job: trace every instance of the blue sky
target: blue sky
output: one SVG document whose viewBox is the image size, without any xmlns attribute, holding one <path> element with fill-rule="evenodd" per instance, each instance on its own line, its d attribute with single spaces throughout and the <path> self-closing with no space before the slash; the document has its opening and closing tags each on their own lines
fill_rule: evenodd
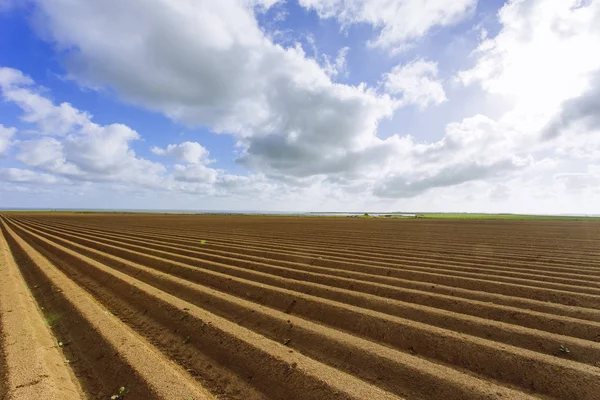
<svg viewBox="0 0 600 400">
<path fill-rule="evenodd" d="M 600 56 L 590 50 L 600 43 L 600 1 L 554 0 L 483 1 L 469 0 L 225 0 L 221 2 L 182 0 L 149 4 L 145 1 L 0 0 L 0 207 L 75 208 L 140 208 L 302 211 L 351 210 L 389 210 L 560 213 L 600 213 L 600 122 L 597 107 L 600 90 Z"/>
</svg>

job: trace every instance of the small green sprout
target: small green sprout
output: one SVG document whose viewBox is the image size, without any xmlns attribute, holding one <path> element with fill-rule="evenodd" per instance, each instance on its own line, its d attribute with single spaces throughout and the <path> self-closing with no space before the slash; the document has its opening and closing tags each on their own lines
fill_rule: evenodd
<svg viewBox="0 0 600 400">
<path fill-rule="evenodd" d="M 125 398 L 126 391 L 125 387 L 120 387 L 118 393 L 111 396 L 110 399 L 113 400 L 120 400 Z"/>
<path fill-rule="evenodd" d="M 188 313 L 190 312 L 184 311 L 183 315 L 180 317 L 180 321 L 182 321 L 188 318 L 189 318 L 190 314 Z"/>
<path fill-rule="evenodd" d="M 565 354 L 569 354 L 570 352 L 569 348 L 563 345 L 560 345 L 560 351 Z"/>
</svg>

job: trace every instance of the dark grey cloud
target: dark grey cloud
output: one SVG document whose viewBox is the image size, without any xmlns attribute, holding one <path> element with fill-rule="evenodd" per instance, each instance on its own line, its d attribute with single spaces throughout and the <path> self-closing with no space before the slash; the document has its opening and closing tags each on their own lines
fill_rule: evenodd
<svg viewBox="0 0 600 400">
<path fill-rule="evenodd" d="M 439 171 L 428 177 L 411 180 L 403 176 L 398 176 L 392 177 L 386 180 L 374 190 L 374 194 L 381 197 L 404 198 L 408 198 L 417 196 L 433 188 L 438 188 L 454 186 L 468 182 L 490 178 L 499 176 L 507 172 L 520 168 L 521 166 L 509 160 L 503 160 L 492 164 L 486 165 L 475 163 L 466 163 L 447 166 Z"/>
<path fill-rule="evenodd" d="M 548 125 L 543 132 L 544 139 L 555 139 L 568 129 L 574 128 L 581 133 L 586 133 L 590 131 L 600 129 L 600 71 L 590 81 L 590 88 L 580 96 L 566 101 L 563 105 L 560 112 Z"/>
</svg>

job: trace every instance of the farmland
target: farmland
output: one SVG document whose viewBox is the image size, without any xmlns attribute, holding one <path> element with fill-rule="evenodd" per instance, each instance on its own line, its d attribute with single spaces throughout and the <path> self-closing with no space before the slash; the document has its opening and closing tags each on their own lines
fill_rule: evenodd
<svg viewBox="0 0 600 400">
<path fill-rule="evenodd" d="M 528 399 L 541 398 L 600 399 L 600 222 L 592 220 L 489 220 L 338 218 L 262 216 L 35 213 L 8 212 L 0 215 L 0 328 L 2 332 L 0 398 L 187 399 Z"/>
</svg>

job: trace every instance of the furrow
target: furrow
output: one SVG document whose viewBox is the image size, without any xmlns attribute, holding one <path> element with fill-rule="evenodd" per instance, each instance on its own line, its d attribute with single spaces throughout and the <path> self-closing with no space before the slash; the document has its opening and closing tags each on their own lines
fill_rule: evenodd
<svg viewBox="0 0 600 400">
<path fill-rule="evenodd" d="M 567 290 L 586 291 L 593 294 L 600 293 L 600 277 L 586 277 L 587 280 L 573 278 L 576 277 L 581 278 L 581 274 L 557 274 L 553 276 L 525 273 L 520 270 L 516 271 L 512 268 L 470 267 L 449 264 L 433 263 L 416 258 L 411 260 L 411 265 L 401 265 L 371 260 L 369 265 L 353 263 L 356 270 L 363 270 L 369 266 L 378 266 L 386 268 L 421 271 L 435 271 L 451 273 L 455 276 L 476 277 L 484 277 L 500 282 L 525 282 L 529 284 L 538 284 L 538 286 L 553 288 L 563 288 Z M 145 236 L 133 234 L 127 235 L 115 233 L 96 232 L 83 227 L 69 228 L 52 225 L 52 229 L 56 231 L 65 231 L 75 233 L 84 233 L 96 237 L 110 237 L 124 239 L 132 238 L 140 239 L 153 244 L 160 244 L 166 241 L 156 240 L 157 234 Z M 198 246 L 197 241 L 193 243 L 189 242 L 181 244 L 186 249 L 196 250 L 202 247 L 207 248 L 217 254 L 232 253 L 232 246 L 217 246 L 212 241 L 210 246 Z M 271 262 L 283 262 L 290 259 L 282 253 L 283 257 L 273 252 L 269 252 L 268 255 Z M 328 258 L 326 266 L 334 267 L 341 263 Z M 306 262 L 314 261 L 315 256 L 303 256 Z M 347 261 L 338 266 L 338 268 L 348 268 Z M 30 222 L 34 226 L 50 228 L 46 225 L 41 225 Z M 302 256 L 296 255 L 291 258 L 298 260 Z M 170 242 L 167 238 L 167 243 L 180 244 L 176 241 Z M 215 250 L 220 247 L 224 250 Z M 267 252 L 262 251 L 263 256 Z M 244 257 L 250 257 L 244 253 Z M 586 287 L 592 288 L 590 291 Z M 509 278 L 518 278 L 518 280 Z"/>
<path fill-rule="evenodd" d="M 397 254 L 393 257 L 386 260 L 373 254 L 380 254 L 371 247 L 367 257 L 354 255 L 354 259 L 362 259 L 374 263 L 389 265 L 394 262 L 404 264 L 408 262 L 439 267 L 451 268 L 453 264 L 458 269 L 465 269 L 464 265 L 473 265 L 467 269 L 473 271 L 490 271 L 497 274 L 499 268 L 505 270 L 506 265 L 515 265 L 506 261 L 502 264 L 497 263 L 502 260 L 497 257 L 492 261 L 488 259 L 482 260 L 487 264 L 483 265 L 472 263 L 478 257 L 472 254 L 458 259 L 459 265 L 453 260 L 457 259 L 455 254 L 443 254 L 438 259 L 442 262 L 434 262 L 436 258 L 432 250 L 428 251 L 425 258 L 421 257 L 406 257 L 406 248 L 398 247 L 393 251 Z M 520 268 L 508 267 L 512 270 L 522 270 L 524 274 L 552 274 L 548 270 L 555 271 L 558 278 L 572 279 L 584 275 L 588 281 L 587 286 L 597 287 L 596 281 L 600 281 L 600 271 L 596 269 L 590 269 L 597 275 L 585 275 L 585 268 L 571 266 L 567 268 L 554 266 L 550 263 L 543 263 L 534 268 Z M 202 238 L 207 239 L 214 244 L 219 244 L 230 250 L 236 248 L 247 248 L 262 249 L 263 253 L 268 250 L 270 254 L 282 252 L 282 244 L 287 243 L 279 237 L 271 246 L 271 242 L 259 241 L 244 241 L 227 239 L 204 234 Z M 289 254 L 306 255 L 298 250 L 309 251 L 308 256 L 318 254 L 333 259 L 343 259 L 338 255 L 342 254 L 346 257 L 353 252 L 331 252 L 331 247 L 315 246 L 316 245 L 297 247 L 297 242 L 293 247 L 297 250 Z M 177 240 L 182 240 L 188 244 L 197 244 L 200 239 L 189 238 L 185 239 L 170 235 L 160 235 L 155 229 L 146 233 L 154 237 L 163 237 L 170 241 Z M 337 244 L 338 249 L 344 247 Z M 318 251 L 325 248 L 326 252 Z M 582 279 L 575 279 L 578 283 Z M 110 234 L 115 232 L 105 232 Z"/>
<path fill-rule="evenodd" d="M 124 391 L 128 399 L 175 398 L 213 399 L 210 394 L 181 369 L 152 349 L 150 345 L 112 316 L 86 293 L 65 275 L 60 272 L 10 228 L 3 224 L 2 230 L 8 234 L 8 241 L 12 251 L 18 257 L 20 268 L 27 268 L 26 279 L 38 287 L 36 296 L 41 303 L 45 304 L 44 309 L 53 330 L 60 340 L 59 344 L 69 361 L 81 383 L 87 398 L 106 398 Z"/>
<path fill-rule="evenodd" d="M 265 239 L 259 239 L 260 234 L 248 235 L 241 235 L 236 229 L 236 236 L 231 238 L 231 232 L 222 232 L 202 229 L 202 237 L 210 236 L 214 240 L 229 240 L 234 239 L 239 242 L 261 244 L 272 243 L 276 245 L 282 239 L 289 236 L 297 236 L 302 233 L 294 232 L 283 232 L 278 236 Z M 177 234 L 158 226 L 145 228 L 126 226 L 119 227 L 121 232 L 128 231 L 143 232 L 175 238 L 191 240 L 198 239 L 198 233 L 193 231 L 185 235 L 181 235 L 184 230 L 179 229 Z M 509 253 L 499 253 L 499 248 L 490 253 L 493 257 L 484 258 L 484 262 L 502 262 L 510 266 L 517 260 L 522 259 L 528 260 L 532 257 L 525 255 L 516 257 L 515 252 Z M 393 256 L 398 256 L 398 252 L 403 255 L 408 252 L 414 252 L 422 243 L 412 241 L 408 238 L 403 238 L 402 242 L 394 243 L 394 250 L 378 250 L 377 252 L 393 251 Z M 595 262 L 595 256 L 581 264 L 571 258 L 566 262 L 567 271 L 574 271 L 573 265 L 585 268 L 591 262 Z M 482 248 L 479 244 L 469 248 L 469 254 L 461 256 L 467 261 L 477 259 L 478 255 L 473 252 L 480 253 Z M 436 256 L 436 243 L 428 243 L 426 249 L 420 250 L 422 257 L 423 253 L 427 258 Z M 320 248 L 328 237 L 320 237 L 317 232 L 311 232 L 311 238 L 320 240 L 316 243 L 306 241 L 302 243 L 310 242 L 310 248 L 313 248 L 315 244 Z M 455 251 L 449 252 L 447 248 L 439 248 L 443 251 L 439 255 L 442 261 L 450 257 L 458 256 Z M 110 227 L 92 226 L 86 224 L 87 229 L 99 229 L 108 232 L 114 232 L 115 225 L 111 223 Z M 81 227 L 81 224 L 66 223 L 62 221 L 51 221 L 66 226 Z M 361 237 L 361 243 L 379 243 L 383 240 L 366 240 Z M 336 235 L 336 248 L 341 245 L 340 237 Z M 548 263 L 538 264 L 538 267 L 544 268 L 548 267 Z M 561 248 L 561 254 L 566 254 L 566 250 Z M 597 268 L 591 268 L 592 271 L 600 272 Z M 353 247 L 361 247 L 358 242 Z M 368 248 L 373 249 L 372 245 L 368 244 Z M 456 243 L 452 248 L 456 250 Z M 547 261 L 552 264 L 553 259 Z M 545 251 L 544 256 L 549 255 Z M 374 253 L 371 249 L 369 253 Z"/>
<path fill-rule="evenodd" d="M 293 279 L 319 283 L 377 295 L 394 299 L 415 302 L 407 299 L 416 298 L 418 303 L 430 305 L 425 298 L 431 297 L 432 293 L 450 295 L 455 302 L 462 298 L 493 303 L 551 314 L 555 314 L 580 319 L 585 319 L 596 322 L 600 321 L 600 311 L 591 309 L 561 305 L 526 299 L 517 298 L 471 290 L 427 284 L 389 277 L 383 277 L 354 272 L 344 272 L 316 266 L 299 265 L 295 268 L 285 268 L 257 262 L 238 262 L 230 258 L 226 264 L 207 260 L 205 256 L 201 258 L 175 254 L 140 246 L 129 245 L 119 242 L 119 247 L 157 255 L 168 254 L 170 258 L 192 263 L 196 266 L 211 269 L 217 269 L 229 274 L 243 274 L 250 270 L 258 271 Z M 77 235 L 62 233 L 73 241 L 93 247 L 100 245 L 92 240 L 83 238 Z M 112 252 L 120 251 L 119 255 L 127 254 L 127 252 L 107 243 L 100 244 L 113 248 Z"/>
<path fill-rule="evenodd" d="M 425 319 L 426 315 L 422 310 L 411 312 L 407 310 L 412 307 L 411 302 L 430 306 L 456 312 L 464 313 L 500 321 L 504 321 L 545 331 L 591 340 L 597 340 L 600 334 L 600 324 L 570 318 L 560 317 L 511 308 L 495 307 L 487 303 L 475 302 L 458 298 L 448 298 L 444 296 L 433 296 L 428 293 L 415 293 L 415 297 L 394 297 L 410 301 L 404 305 L 403 310 L 404 315 L 411 315 L 411 319 L 420 320 L 430 323 L 431 319 Z M 250 269 L 242 270 L 230 267 L 238 265 L 244 268 L 244 264 L 238 264 L 235 258 L 215 260 L 225 262 L 228 267 L 218 269 L 219 263 L 213 270 L 234 276 L 239 276 L 281 287 L 292 287 L 297 290 L 315 293 L 317 282 L 313 283 L 302 280 L 294 280 L 282 278 L 277 275 L 255 272 Z M 154 249 L 147 248 L 142 241 L 141 246 L 128 247 L 130 252 L 118 252 L 119 255 L 128 259 L 137 261 L 141 259 L 141 263 L 149 262 L 142 257 L 152 254 L 160 258 L 160 256 L 168 257 L 170 261 L 178 260 L 189 265 L 199 266 L 198 260 L 207 261 L 216 261 L 201 254 L 195 254 L 191 257 L 178 257 L 182 254 L 169 252 L 155 252 L 156 244 Z M 82 242 L 80 236 L 76 237 L 71 236 L 72 240 L 78 241 L 94 248 L 103 248 L 96 246 L 115 245 L 114 241 L 95 241 Z M 324 295 L 333 296 L 335 285 L 327 286 L 319 285 L 327 289 Z M 123 250 L 122 244 L 126 241 L 121 238 L 118 249 Z M 449 322 L 445 314 L 442 322 Z M 348 297 L 342 301 L 351 301 Z M 350 289 L 354 281 L 350 281 Z M 489 336 L 488 331 L 484 335 Z"/>
<path fill-rule="evenodd" d="M 298 318 L 294 318 L 288 313 L 278 311 L 188 282 L 134 263 L 124 263 L 116 257 L 104 255 L 121 263 L 118 270 L 126 270 L 140 279 L 148 279 L 153 286 L 164 288 L 168 287 L 180 297 L 201 303 L 212 311 L 216 309 L 240 324 L 247 325 L 274 339 L 288 341 L 288 345 L 314 357 L 326 357 L 329 353 L 336 364 L 362 376 L 376 368 L 378 375 L 369 377 L 389 389 L 401 390 L 407 383 L 397 377 L 401 367 L 390 361 L 411 357 L 403 353 L 397 353 L 380 346 Z M 574 393 L 573 383 L 594 390 L 592 381 L 598 372 L 570 361 L 544 356 L 523 350 L 513 351 L 511 346 L 497 346 L 488 342 L 446 332 L 419 324 L 401 325 L 402 319 L 382 316 L 339 303 L 313 300 L 313 304 L 321 305 L 310 315 L 325 314 L 323 318 L 344 321 L 357 321 L 371 332 L 387 332 L 392 341 L 388 344 L 406 346 L 405 337 L 414 338 L 418 335 L 423 347 L 414 348 L 416 353 L 427 351 L 444 356 L 456 363 L 478 371 L 493 372 L 512 383 L 519 382 L 522 387 L 533 385 L 539 390 L 547 390 L 564 398 Z M 508 364 L 513 365 L 536 364 L 537 368 L 533 370 L 514 372 L 506 376 Z M 346 347 L 353 343 L 356 347 L 350 364 L 347 358 L 335 358 L 335 353 L 345 354 L 350 350 L 339 344 L 346 336 Z M 562 369 L 561 382 L 547 381 L 547 370 Z M 279 296 L 281 305 L 287 307 L 290 301 L 285 292 Z M 91 259 L 63 248 L 75 257 L 90 264 Z M 469 354 L 468 362 L 460 361 L 461 354 Z M 299 302 L 309 303 L 311 296 L 304 296 Z M 399 383 L 404 385 L 399 389 L 391 385 Z M 389 356 L 386 361 L 381 356 L 387 352 Z M 102 268 L 102 264 L 97 264 L 96 268 Z M 352 324 L 347 324 L 346 328 L 351 328 Z M 403 343 L 393 343 L 398 339 Z M 315 342 L 320 344 L 315 349 Z M 574 378 L 578 381 L 570 383 Z M 448 387 L 444 392 L 449 393 Z"/>
<path fill-rule="evenodd" d="M 283 236 L 280 235 L 272 229 L 258 231 L 241 231 L 236 229 L 236 235 L 238 240 L 242 237 L 247 237 L 255 240 L 262 237 L 262 241 L 280 240 L 291 233 L 298 235 L 305 235 L 305 232 L 298 232 L 282 231 Z M 413 242 L 410 236 L 402 237 L 404 244 L 412 245 L 409 249 L 423 246 L 423 241 L 428 244 L 424 251 L 429 255 L 438 247 L 437 243 L 447 243 L 447 233 L 433 237 L 424 237 L 421 242 Z M 595 262 L 595 257 L 586 261 L 582 264 L 576 259 L 584 253 L 579 249 L 576 251 L 562 245 L 566 241 L 561 236 L 560 251 L 556 253 L 560 255 L 566 260 L 568 266 L 577 265 L 581 267 L 589 266 L 589 262 Z M 524 241 L 520 240 L 521 249 L 511 248 L 501 249 L 493 247 L 491 254 L 497 257 L 502 256 L 509 258 L 513 257 L 517 254 L 533 249 L 537 249 L 539 245 L 536 243 L 531 245 L 523 246 Z M 379 252 L 385 252 L 385 248 L 379 249 L 382 240 L 370 240 L 362 236 L 352 244 L 352 249 L 365 247 L 365 243 L 367 243 L 366 248 L 371 251 L 372 248 L 377 248 Z M 464 247 L 464 238 L 460 241 L 452 241 L 452 249 L 459 249 L 463 247 L 469 251 L 469 256 L 473 255 L 473 245 L 477 251 L 480 248 L 479 244 L 474 243 L 469 247 Z M 319 230 L 306 236 L 312 238 L 306 241 L 312 245 L 323 245 L 323 241 L 330 238 L 319 236 Z M 353 242 L 352 238 L 348 237 L 336 232 L 335 239 L 336 246 L 343 247 L 343 240 L 340 244 L 340 239 L 345 239 L 346 242 Z M 557 251 L 556 247 L 549 247 L 544 253 L 545 257 Z M 508 245 L 507 239 L 512 239 L 512 235 L 503 238 L 502 242 L 503 248 Z M 157 226 L 151 227 L 154 231 L 160 231 L 165 229 Z M 389 239 L 389 236 L 384 236 L 380 239 Z M 180 227 L 179 232 L 187 231 Z M 596 250 L 590 253 L 597 256 Z M 263 234 L 265 231 L 271 233 L 268 235 Z M 568 259 L 564 258 L 565 255 L 569 255 Z M 456 236 L 454 231 L 451 236 Z M 314 240 L 318 240 L 318 242 L 312 243 Z M 480 232 L 478 238 L 482 237 Z M 448 247 L 446 247 L 446 252 L 448 252 Z M 594 269 L 598 272 L 598 267 Z M 406 226 L 398 225 L 403 228 Z M 539 235 L 540 232 L 534 232 Z M 421 233 L 417 231 L 414 233 Z M 490 247 L 485 244 L 482 245 Z"/>
<path fill-rule="evenodd" d="M 171 349 L 171 356 L 194 368 L 197 374 L 203 374 L 205 369 L 216 370 L 222 362 L 227 368 L 234 370 L 240 381 L 257 388 L 258 393 L 249 392 L 242 387 L 226 392 L 225 396 L 240 398 L 261 398 L 260 393 L 268 397 L 285 399 L 289 393 L 294 393 L 294 397 L 300 399 L 362 399 L 366 398 L 393 399 L 398 397 L 334 368 L 324 365 L 296 352 L 290 353 L 288 347 L 267 338 L 129 276 L 55 244 L 38 239 L 33 240 L 35 247 L 47 257 L 61 261 L 61 266 L 70 277 L 95 296 L 126 323 L 135 326 L 154 339 L 163 350 Z M 483 382 L 487 389 L 483 398 L 495 398 L 494 386 Z M 214 364 L 199 365 L 197 359 L 201 359 L 203 354 L 207 354 Z M 387 354 L 388 362 L 396 362 Z M 24 234 L 32 240 L 31 234 Z"/>
<path fill-rule="evenodd" d="M 316 296 L 381 312 L 489 339 L 553 355 L 560 354 L 560 345 L 569 345 L 573 352 L 572 358 L 577 361 L 595 364 L 600 358 L 600 344 L 590 342 L 574 340 L 566 335 L 548 335 L 536 330 L 519 328 L 510 324 L 491 321 L 481 318 L 474 318 L 433 308 L 381 298 L 375 296 L 318 284 L 286 279 L 262 273 L 251 273 L 246 276 L 250 279 L 241 279 L 231 275 L 197 268 L 188 263 L 179 262 L 169 259 L 137 252 L 117 253 L 127 258 L 116 257 L 113 248 L 107 248 L 113 255 L 105 252 L 106 248 L 101 246 L 97 247 L 98 251 L 91 251 L 89 247 L 78 246 L 73 242 L 63 241 L 64 245 L 97 260 L 122 269 L 130 265 L 126 261 L 134 260 L 136 265 L 142 265 L 180 277 L 189 281 L 199 283 L 277 308 L 287 310 L 290 303 L 289 299 L 301 293 L 308 294 L 311 301 L 302 296 L 303 301 L 312 304 L 320 300 Z M 600 333 L 600 324 L 590 327 L 587 337 L 591 340 Z M 321 322 L 327 323 L 334 318 L 319 312 L 311 318 L 321 318 Z M 267 303 L 272 296 L 279 299 L 280 303 Z M 560 325 L 564 326 L 565 319 L 560 319 Z M 294 300 L 294 311 L 299 307 Z M 529 315 L 530 320 L 535 319 L 534 315 Z M 58 237 L 47 236 L 52 240 Z M 565 324 L 569 329 L 572 324 Z M 266 283 L 261 285 L 256 282 Z M 347 330 L 352 328 L 342 327 Z"/>
<path fill-rule="evenodd" d="M 0 364 L 0 398 L 10 400 L 41 398 L 53 400 L 82 397 L 83 393 L 79 384 L 66 362 L 58 347 L 58 342 L 44 321 L 41 311 L 37 308 L 36 303 L 25 282 L 14 259 L 2 232 L 0 233 L 0 319 L 2 326 L 0 338 L 3 358 Z"/>
<path fill-rule="evenodd" d="M 450 221 L 256 216 L 60 213 L 8 213 L 0 215 L 0 227 L 26 287 L 51 323 L 49 335 L 63 344 L 53 350 L 67 360 L 82 393 L 91 398 L 109 398 L 121 385 L 127 388 L 127 398 L 172 398 L 162 384 L 151 383 L 143 372 L 148 361 L 128 359 L 120 348 L 106 338 L 111 327 L 94 325 L 92 311 L 85 314 L 76 307 L 83 296 L 116 324 L 113 335 L 127 331 L 162 361 L 153 363 L 156 371 L 168 364 L 204 395 L 232 400 L 340 398 L 475 399 L 526 398 L 597 399 L 600 387 L 600 224 L 595 221 Z M 0 350 L 0 368 L 6 369 L 6 355 Z M 0 332 L 5 329 L 0 303 Z M 2 380 L 0 392 L 5 391 L 7 378 Z M 98 343 L 87 353 L 82 349 Z"/>
</svg>

